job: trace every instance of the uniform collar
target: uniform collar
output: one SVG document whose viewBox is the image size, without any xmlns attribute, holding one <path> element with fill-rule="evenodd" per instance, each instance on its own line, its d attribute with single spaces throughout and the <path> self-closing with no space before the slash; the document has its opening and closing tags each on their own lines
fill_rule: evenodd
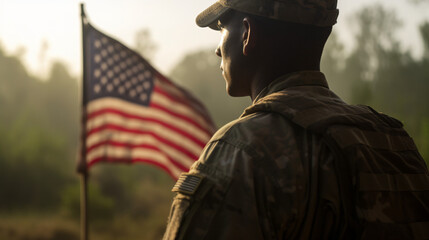
<svg viewBox="0 0 429 240">
<path fill-rule="evenodd" d="M 255 103 L 262 98 L 268 95 L 282 90 L 290 87 L 303 86 L 319 86 L 329 88 L 327 81 L 323 73 L 319 71 L 302 71 L 298 72 L 289 73 L 278 78 L 272 82 L 260 92 L 254 100 L 253 103 Z"/>
</svg>

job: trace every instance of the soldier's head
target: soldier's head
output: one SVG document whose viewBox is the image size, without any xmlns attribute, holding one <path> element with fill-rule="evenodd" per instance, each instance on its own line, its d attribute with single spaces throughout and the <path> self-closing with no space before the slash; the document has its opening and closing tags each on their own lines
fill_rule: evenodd
<svg viewBox="0 0 429 240">
<path fill-rule="evenodd" d="M 323 47 L 332 29 L 332 25 L 336 23 L 338 12 L 336 8 L 336 0 L 220 0 L 198 15 L 196 22 L 201 27 L 208 27 L 221 32 L 221 39 L 216 54 L 222 58 L 221 66 L 223 75 L 227 83 L 227 91 L 232 96 L 241 96 L 254 95 L 254 91 L 263 87 L 257 85 L 266 85 L 267 81 L 289 72 L 305 70 L 318 70 Z"/>
</svg>

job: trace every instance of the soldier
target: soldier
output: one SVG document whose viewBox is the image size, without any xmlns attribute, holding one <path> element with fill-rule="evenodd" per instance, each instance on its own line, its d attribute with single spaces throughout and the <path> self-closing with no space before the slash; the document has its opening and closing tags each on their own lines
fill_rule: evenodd
<svg viewBox="0 0 429 240">
<path fill-rule="evenodd" d="M 365 106 L 347 105 L 329 89 L 325 77 L 318 69 L 324 45 L 337 18 L 336 0 L 220 0 L 199 15 L 196 20 L 198 25 L 221 31 L 221 41 L 215 53 L 222 58 L 221 68 L 227 87 L 227 92 L 232 96 L 250 96 L 254 102 L 238 119 L 222 127 L 210 140 L 199 159 L 186 174 L 182 175 L 172 190 L 177 193 L 173 203 L 164 239 L 235 239 L 429 239 L 429 176 L 427 166 L 400 122 Z"/>
</svg>

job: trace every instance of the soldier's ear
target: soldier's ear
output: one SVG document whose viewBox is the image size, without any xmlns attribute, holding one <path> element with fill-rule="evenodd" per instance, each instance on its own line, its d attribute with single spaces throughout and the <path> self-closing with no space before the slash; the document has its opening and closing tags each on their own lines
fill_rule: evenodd
<svg viewBox="0 0 429 240">
<path fill-rule="evenodd" d="M 257 27 L 254 20 L 248 17 L 244 17 L 242 22 L 243 24 L 243 33 L 242 37 L 243 47 L 243 55 L 248 56 L 252 53 L 256 45 L 256 40 Z"/>
</svg>

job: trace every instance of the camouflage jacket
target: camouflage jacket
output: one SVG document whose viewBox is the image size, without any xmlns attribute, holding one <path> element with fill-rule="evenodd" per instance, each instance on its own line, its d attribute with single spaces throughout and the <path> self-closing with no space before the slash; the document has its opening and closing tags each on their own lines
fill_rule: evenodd
<svg viewBox="0 0 429 240">
<path fill-rule="evenodd" d="M 211 139 L 200 158 L 187 174 L 182 175 L 172 190 L 178 193 L 173 202 L 168 224 L 164 239 L 355 239 L 429 239 L 429 176 L 427 168 L 411 139 L 402 128 L 402 124 L 396 120 L 376 112 L 369 107 L 347 105 L 331 92 L 322 73 L 318 72 L 300 72 L 283 76 L 264 89 L 240 118 L 222 127 Z"/>
</svg>

